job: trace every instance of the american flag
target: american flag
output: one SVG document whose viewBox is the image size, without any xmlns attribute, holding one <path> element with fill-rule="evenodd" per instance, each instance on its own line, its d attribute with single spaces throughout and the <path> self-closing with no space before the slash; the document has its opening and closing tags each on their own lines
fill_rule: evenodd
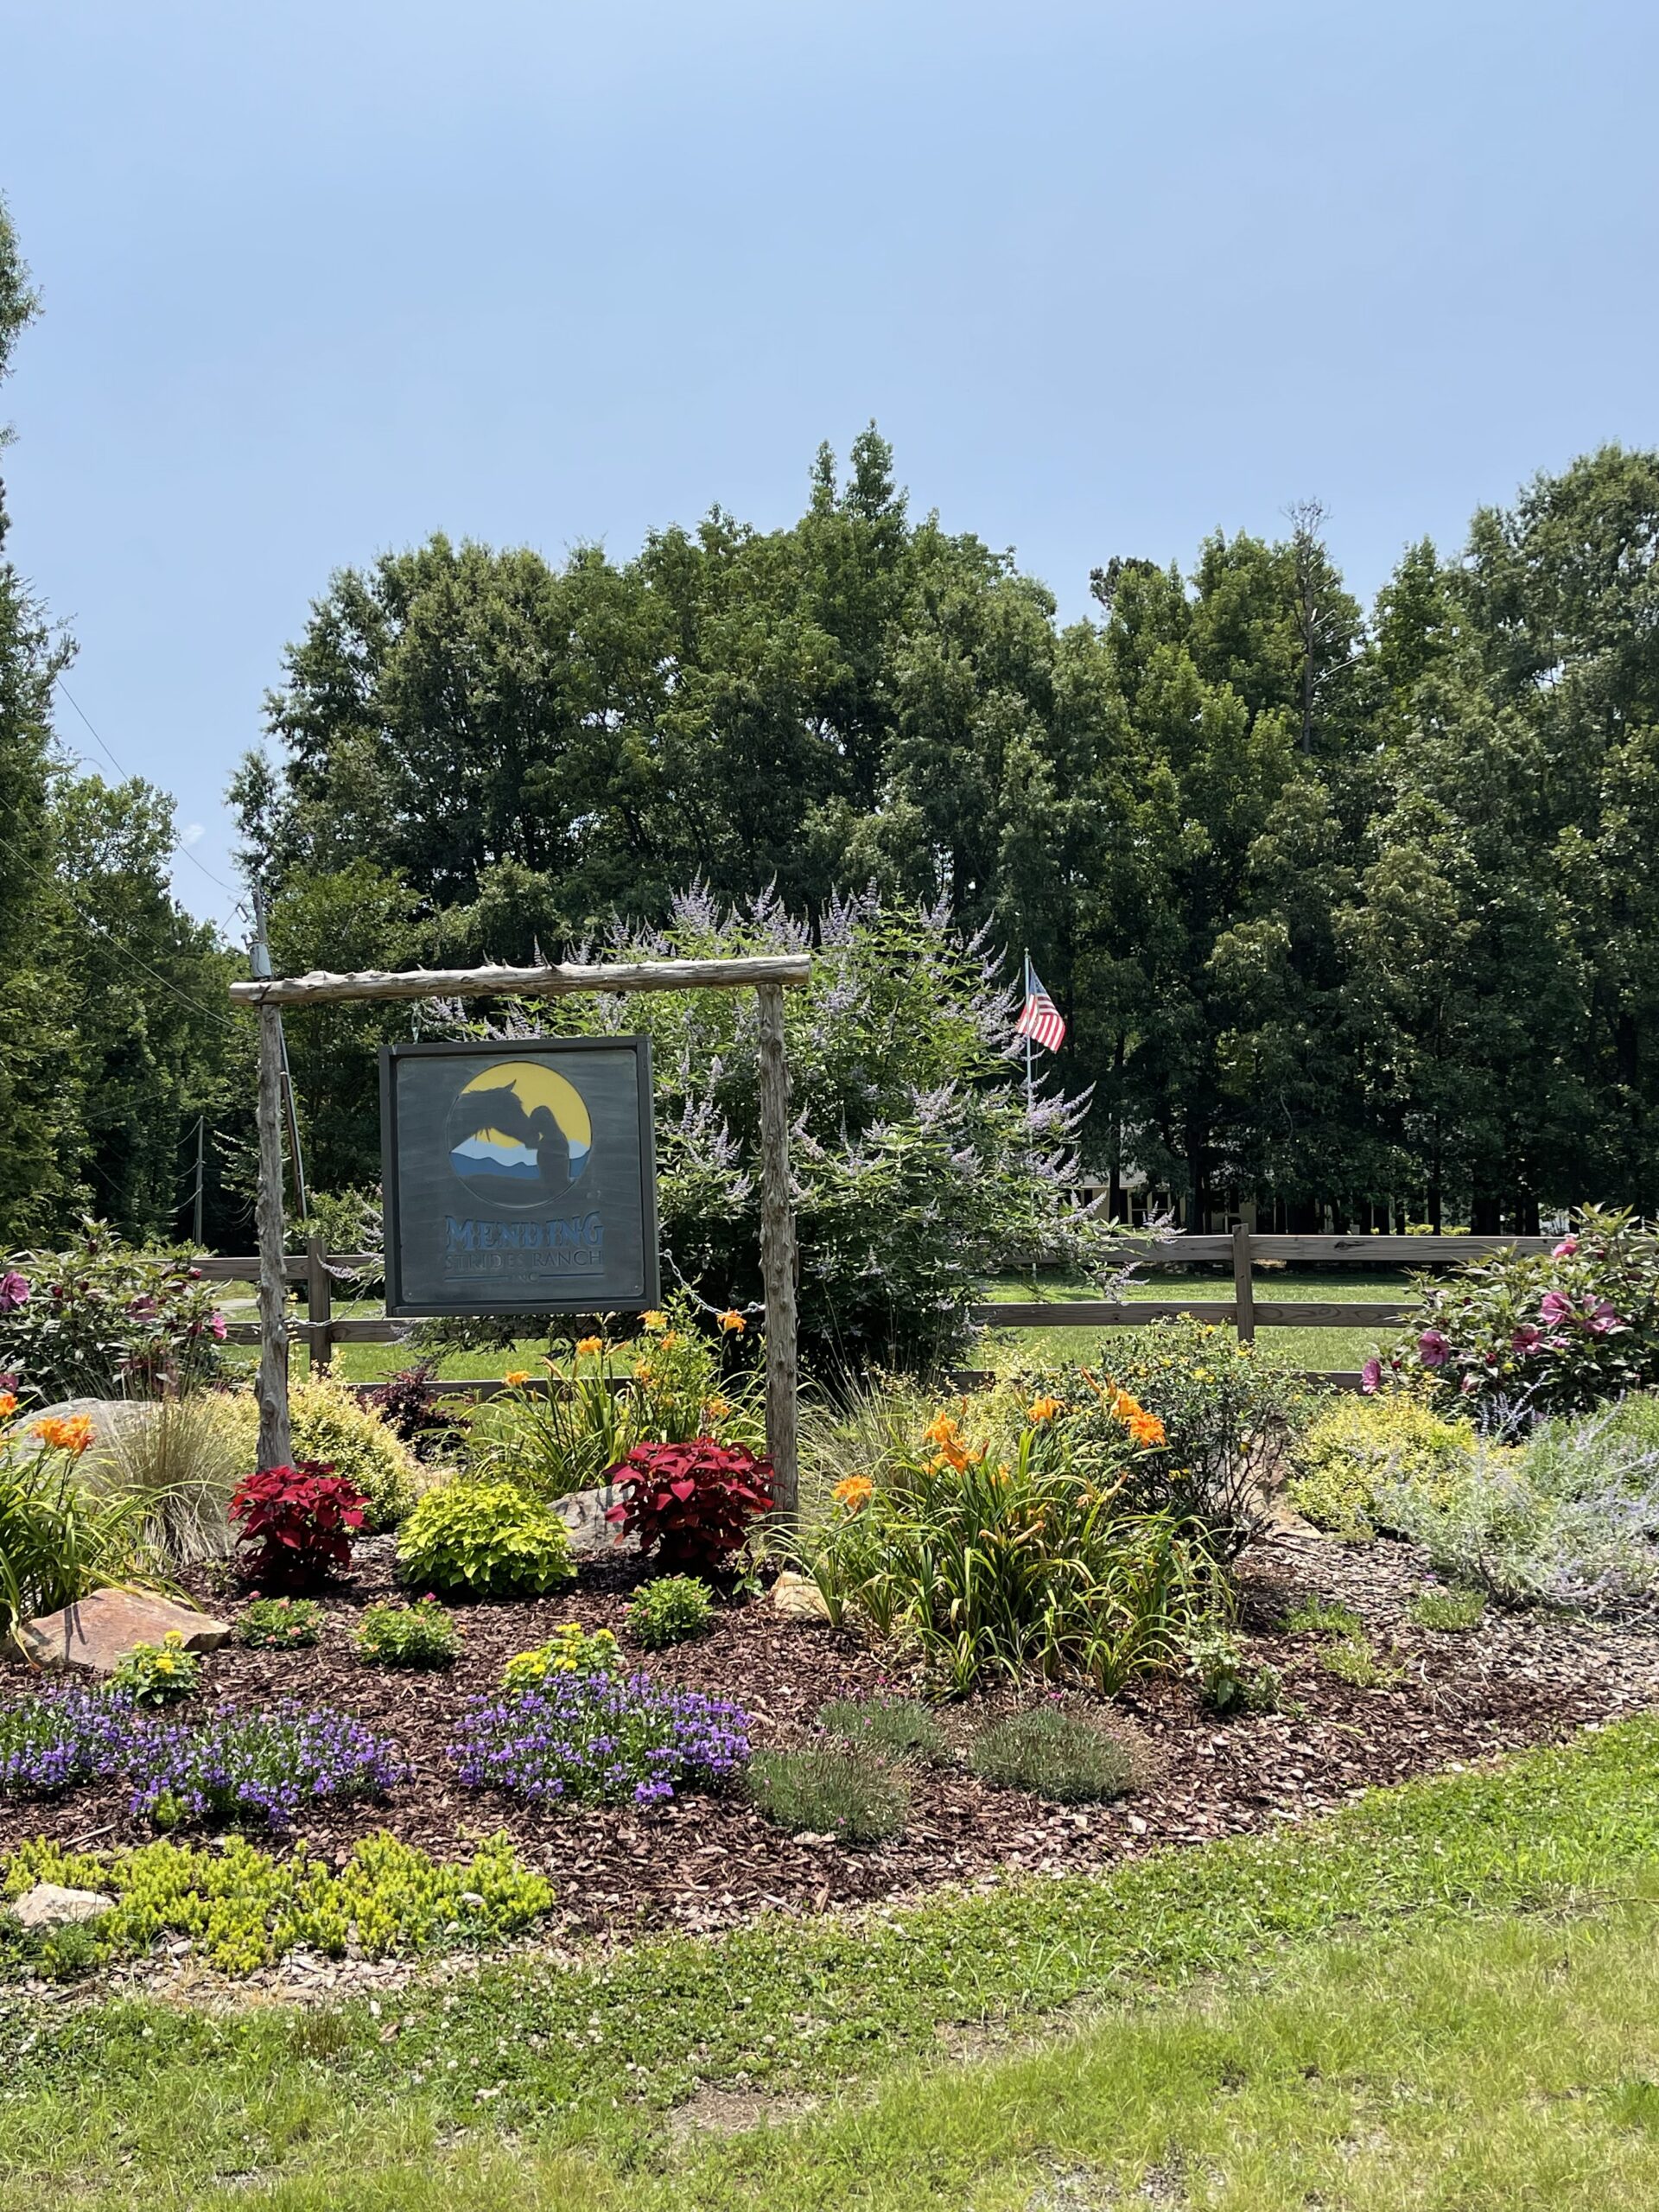
<svg viewBox="0 0 1659 2212">
<path fill-rule="evenodd" d="M 1057 1051 L 1066 1035 L 1066 1024 L 1038 976 L 1027 956 L 1025 963 L 1025 997 L 1022 1009 L 1014 1027 L 1016 1034 L 1028 1037 L 1048 1051 Z"/>
</svg>

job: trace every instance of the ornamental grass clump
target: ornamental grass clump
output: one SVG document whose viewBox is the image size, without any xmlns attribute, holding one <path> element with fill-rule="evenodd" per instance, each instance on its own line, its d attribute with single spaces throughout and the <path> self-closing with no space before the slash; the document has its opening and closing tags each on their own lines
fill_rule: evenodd
<svg viewBox="0 0 1659 2212">
<path fill-rule="evenodd" d="M 363 1615 L 356 1639 L 357 1655 L 368 1664 L 414 1669 L 452 1667 L 460 1656 L 461 1642 L 458 1628 L 435 1598 L 428 1597 L 413 1605 L 382 1605 L 369 1607 Z"/>
<path fill-rule="evenodd" d="M 950 1760 L 950 1746 L 935 1713 L 918 1700 L 881 1698 L 851 1698 L 828 1702 L 819 1712 L 819 1724 L 827 1733 L 850 1744 L 865 1745 L 885 1759 L 944 1765 Z"/>
<path fill-rule="evenodd" d="M 772 1824 L 791 1833 L 811 1834 L 855 1844 L 880 1842 L 902 1833 L 908 1817 L 910 1796 L 907 1782 L 868 1744 L 844 1742 L 764 1753 L 754 1760 L 749 1777 L 750 1795 L 756 1808 Z"/>
<path fill-rule="evenodd" d="M 131 1694 L 123 1692 L 75 1687 L 48 1690 L 0 1710 L 0 1796 L 52 1798 L 87 1782 L 109 1778 L 130 1770 L 143 1730 Z"/>
<path fill-rule="evenodd" d="M 478 1704 L 467 1716 L 451 1750 L 462 1782 L 472 1787 L 503 1789 L 537 1805 L 598 1802 L 651 1804 L 672 1797 L 679 1789 L 716 1787 L 736 1774 L 749 1760 L 749 1717 L 734 1703 L 657 1688 L 643 1675 L 623 1681 L 589 1673 L 550 1675 L 543 1688 Z"/>
<path fill-rule="evenodd" d="M 995 1786 L 1022 1789 L 1051 1802 L 1066 1803 L 1102 1802 L 1122 1796 L 1134 1786 L 1136 1768 L 1133 1754 L 1125 1744 L 1090 1719 L 1059 1705 L 1046 1704 L 1016 1713 L 983 1731 L 971 1746 L 970 1762 L 976 1776 Z"/>
<path fill-rule="evenodd" d="M 385 1796 L 403 1776 L 404 1764 L 395 1745 L 350 1715 L 286 1699 L 266 1711 L 226 1710 L 195 1729 L 154 1724 L 137 1746 L 138 1757 L 130 1769 L 138 1784 L 132 1807 L 164 1830 L 197 1822 L 210 1824 L 255 1821 L 276 1831 L 291 1827 L 307 1804 Z"/>
</svg>

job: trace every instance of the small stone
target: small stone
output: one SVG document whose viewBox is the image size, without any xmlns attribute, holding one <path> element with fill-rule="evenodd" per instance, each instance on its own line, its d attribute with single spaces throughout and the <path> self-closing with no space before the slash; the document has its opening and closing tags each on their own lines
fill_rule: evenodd
<svg viewBox="0 0 1659 2212">
<path fill-rule="evenodd" d="M 105 1894 L 40 1883 L 16 1900 L 10 1910 L 19 1926 L 30 1932 L 48 1931 L 60 1926 L 79 1924 L 96 1918 L 112 1909 L 116 1900 Z"/>
<path fill-rule="evenodd" d="M 110 1673 L 138 1643 L 159 1646 L 169 1632 L 178 1633 L 187 1651 L 206 1652 L 216 1649 L 228 1638 L 229 1625 L 189 1606 L 142 1591 L 107 1588 L 96 1591 L 66 1608 L 13 1630 L 8 1642 L 16 1654 L 32 1665 L 93 1674 Z"/>
<path fill-rule="evenodd" d="M 828 1622 L 830 1617 L 828 1605 L 818 1586 L 808 1578 L 788 1570 L 780 1573 L 772 1586 L 770 1601 L 775 1611 L 787 1618 Z"/>
</svg>

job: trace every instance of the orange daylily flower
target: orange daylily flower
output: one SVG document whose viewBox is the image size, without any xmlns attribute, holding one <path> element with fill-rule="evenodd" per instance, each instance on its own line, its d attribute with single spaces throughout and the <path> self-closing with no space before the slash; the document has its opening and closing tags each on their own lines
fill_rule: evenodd
<svg viewBox="0 0 1659 2212">
<path fill-rule="evenodd" d="M 734 1309 L 728 1309 L 719 1316 L 719 1326 L 724 1333 L 744 1333 L 747 1325 L 744 1316 Z"/>
<path fill-rule="evenodd" d="M 63 1450 L 78 1457 L 88 1449 L 92 1440 L 92 1421 L 89 1414 L 80 1414 L 66 1418 L 48 1417 L 34 1423 L 31 1433 L 52 1448 Z"/>
<path fill-rule="evenodd" d="M 836 1501 L 850 1510 L 857 1510 L 868 1502 L 874 1492 L 874 1483 L 868 1476 L 854 1475 L 844 1478 L 834 1486 L 832 1493 Z"/>
<path fill-rule="evenodd" d="M 1053 1420 L 1065 1410 L 1063 1402 L 1051 1395 L 1039 1395 L 1027 1408 L 1027 1421 L 1033 1426 L 1045 1424 Z"/>
<path fill-rule="evenodd" d="M 603 1338 L 597 1336 L 588 1336 L 579 1340 L 575 1347 L 577 1356 L 601 1354 L 605 1349 Z"/>
<path fill-rule="evenodd" d="M 0 1419 L 5 1419 L 16 1412 L 19 1402 L 16 1394 L 9 1391 L 0 1391 Z"/>
</svg>

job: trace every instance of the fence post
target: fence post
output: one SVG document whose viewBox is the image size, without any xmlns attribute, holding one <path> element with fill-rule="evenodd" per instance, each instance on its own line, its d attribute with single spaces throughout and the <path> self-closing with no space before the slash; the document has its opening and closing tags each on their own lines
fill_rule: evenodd
<svg viewBox="0 0 1659 2212">
<path fill-rule="evenodd" d="M 1253 1344 L 1255 1332 L 1251 1250 L 1253 1232 L 1250 1224 L 1242 1218 L 1236 1225 L 1232 1234 L 1232 1248 L 1236 1331 L 1240 1342 Z"/>
<path fill-rule="evenodd" d="M 314 1237 L 307 1241 L 307 1287 L 308 1334 L 308 1373 L 314 1374 L 327 1372 L 332 1362 L 332 1278 L 327 1266 L 326 1246 L 322 1240 Z"/>
</svg>

